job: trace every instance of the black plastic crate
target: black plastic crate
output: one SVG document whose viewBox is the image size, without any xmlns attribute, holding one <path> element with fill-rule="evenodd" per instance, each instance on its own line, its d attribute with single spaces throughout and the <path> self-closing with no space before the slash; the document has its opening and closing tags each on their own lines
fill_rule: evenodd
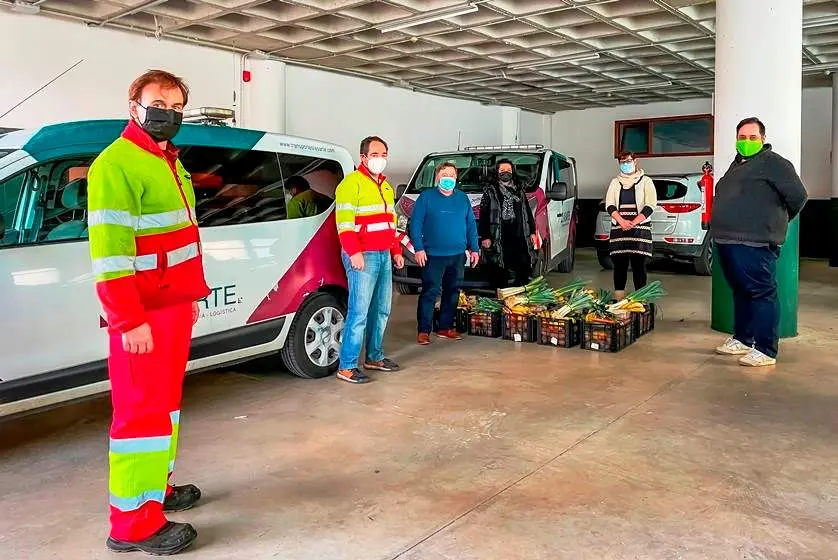
<svg viewBox="0 0 838 560">
<path fill-rule="evenodd" d="M 468 309 L 457 308 L 455 312 L 454 323 L 454 327 L 457 332 L 462 334 L 468 332 Z M 435 307 L 433 315 L 433 332 L 438 332 L 439 328 L 440 309 Z"/>
<path fill-rule="evenodd" d="M 502 339 L 518 342 L 535 342 L 537 337 L 537 322 L 534 316 L 515 313 L 504 313 L 502 319 Z"/>
<path fill-rule="evenodd" d="M 497 338 L 501 336 L 501 325 L 502 321 L 501 316 L 501 312 L 473 312 L 468 315 L 468 335 L 493 338 Z"/>
<path fill-rule="evenodd" d="M 588 350 L 612 353 L 618 352 L 631 344 L 635 341 L 634 329 L 635 325 L 634 317 L 610 323 L 584 320 L 582 327 L 582 348 Z"/>
<path fill-rule="evenodd" d="M 578 346 L 580 344 L 582 336 L 582 321 L 578 318 L 564 318 L 558 319 L 542 317 L 538 317 L 537 320 L 538 327 L 537 342 L 542 345 L 546 345 L 567 348 Z"/>
<path fill-rule="evenodd" d="M 639 337 L 649 333 L 655 328 L 655 320 L 656 310 L 654 302 L 646 305 L 646 311 L 633 313 L 635 324 L 635 329 L 636 337 Z"/>
</svg>

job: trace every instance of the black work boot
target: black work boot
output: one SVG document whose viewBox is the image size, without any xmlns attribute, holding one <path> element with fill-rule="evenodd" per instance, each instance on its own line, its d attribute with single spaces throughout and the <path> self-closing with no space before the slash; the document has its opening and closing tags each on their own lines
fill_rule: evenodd
<svg viewBox="0 0 838 560">
<path fill-rule="evenodd" d="M 122 541 L 109 537 L 106 543 L 109 550 L 120 553 L 139 551 L 155 556 L 167 556 L 176 554 L 188 548 L 197 539 L 197 531 L 189 523 L 181 523 L 167 522 L 159 531 L 142 541 L 134 542 Z"/>
<path fill-rule="evenodd" d="M 199 488 L 191 484 L 180 486 L 172 485 L 172 491 L 164 498 L 163 509 L 164 512 L 178 512 L 187 510 L 193 507 L 201 498 L 201 492 Z"/>
</svg>

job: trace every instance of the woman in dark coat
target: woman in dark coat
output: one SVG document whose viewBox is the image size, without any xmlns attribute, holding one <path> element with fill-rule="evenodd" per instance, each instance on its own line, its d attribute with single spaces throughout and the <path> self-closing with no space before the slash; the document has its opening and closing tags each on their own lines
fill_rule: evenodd
<svg viewBox="0 0 838 560">
<path fill-rule="evenodd" d="M 494 289 L 526 284 L 531 278 L 535 254 L 536 233 L 534 217 L 525 192 L 514 172 L 514 166 L 511 161 L 503 159 L 497 162 L 497 177 L 484 191 L 481 202 L 478 226 L 478 231 L 484 256 L 483 263 L 487 268 L 488 280 Z"/>
</svg>

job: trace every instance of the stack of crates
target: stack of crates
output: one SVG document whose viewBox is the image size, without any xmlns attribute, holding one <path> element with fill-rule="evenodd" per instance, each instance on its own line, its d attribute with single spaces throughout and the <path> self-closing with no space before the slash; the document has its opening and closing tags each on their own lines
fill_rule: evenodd
<svg viewBox="0 0 838 560">
<path fill-rule="evenodd" d="M 497 338 L 501 336 L 501 330 L 502 316 L 501 312 L 489 312 L 478 311 L 468 314 L 468 335 L 493 338 Z"/>
<path fill-rule="evenodd" d="M 625 318 L 619 318 L 612 322 L 584 321 L 583 325 L 582 348 L 593 351 L 613 353 L 618 352 L 635 342 L 635 320 L 632 316 Z"/>
<path fill-rule="evenodd" d="M 535 342 L 537 337 L 537 322 L 534 316 L 515 313 L 504 313 L 502 317 L 502 338 L 516 342 Z"/>
<path fill-rule="evenodd" d="M 655 320 L 656 310 L 654 302 L 645 305 L 646 309 L 643 313 L 634 313 L 636 337 L 639 337 L 649 333 L 655 328 Z"/>
<path fill-rule="evenodd" d="M 543 317 L 538 317 L 537 342 L 542 345 L 548 345 L 565 348 L 571 348 L 579 345 L 582 337 L 582 321 L 577 318 L 564 318 L 558 319 Z"/>
</svg>

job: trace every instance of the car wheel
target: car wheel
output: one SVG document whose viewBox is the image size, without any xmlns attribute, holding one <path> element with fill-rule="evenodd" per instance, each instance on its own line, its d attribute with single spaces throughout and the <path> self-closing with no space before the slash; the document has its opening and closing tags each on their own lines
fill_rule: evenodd
<svg viewBox="0 0 838 560">
<path fill-rule="evenodd" d="M 320 293 L 310 298 L 296 314 L 284 345 L 280 352 L 281 358 L 292 374 L 309 379 L 321 378 L 334 374 L 338 367 L 338 361 L 346 314 L 346 303 L 335 295 L 327 293 Z"/>
<path fill-rule="evenodd" d="M 702 276 L 710 276 L 712 273 L 712 257 L 713 253 L 711 245 L 707 240 L 703 246 L 701 255 L 695 259 L 693 263 L 696 274 Z"/>
<path fill-rule="evenodd" d="M 559 263 L 556 268 L 556 271 L 562 273 L 570 273 L 573 271 L 575 264 L 575 255 L 576 249 L 575 244 L 571 247 L 570 253 L 567 258 Z"/>
<path fill-rule="evenodd" d="M 419 291 L 419 287 L 413 285 L 396 282 L 395 286 L 398 293 L 404 295 L 416 295 Z"/>
<path fill-rule="evenodd" d="M 603 249 L 597 249 L 597 257 L 600 265 L 603 269 L 608 270 L 613 270 L 613 262 L 608 251 Z"/>
</svg>

